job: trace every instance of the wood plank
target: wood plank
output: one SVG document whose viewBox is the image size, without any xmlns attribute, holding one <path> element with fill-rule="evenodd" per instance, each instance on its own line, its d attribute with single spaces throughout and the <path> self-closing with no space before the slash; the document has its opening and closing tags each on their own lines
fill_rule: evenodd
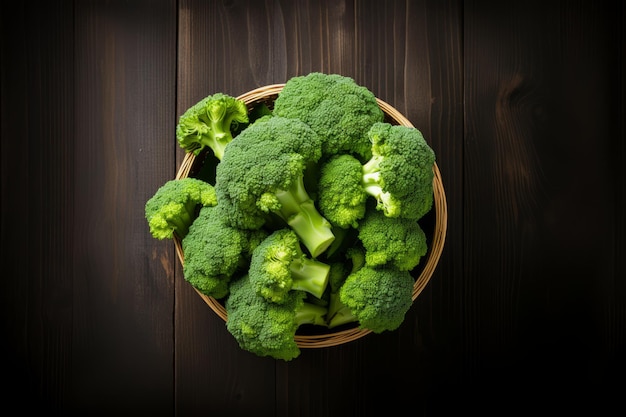
<svg viewBox="0 0 626 417">
<path fill-rule="evenodd" d="M 372 2 L 329 4 L 321 15 L 331 15 L 340 7 L 344 19 L 354 22 L 342 26 L 341 38 L 356 39 L 349 47 L 333 49 L 333 44 L 323 46 L 321 55 L 326 56 L 329 62 L 341 62 L 341 70 L 372 90 L 375 94 L 395 107 L 423 132 L 439 156 L 444 168 L 461 166 L 463 121 L 462 116 L 462 101 L 461 8 L 458 2 Z M 279 415 L 319 416 L 324 415 L 370 415 L 387 413 L 391 404 L 403 408 L 425 407 L 434 387 L 429 383 L 443 377 L 449 358 L 437 357 L 437 349 L 456 334 L 435 334 L 441 323 L 451 322 L 447 307 L 453 309 L 455 300 L 449 299 L 442 303 L 441 299 L 455 284 L 451 271 L 455 270 L 454 251 L 450 256 L 445 260 L 449 269 L 439 268 L 427 290 L 420 295 L 399 330 L 379 335 L 369 335 L 355 342 L 325 350 L 306 351 L 295 363 L 279 367 Z M 461 171 L 454 170 L 447 178 L 451 201 L 458 204 L 462 194 Z M 314 38 L 317 33 L 330 34 L 334 30 L 329 23 L 321 22 L 319 29 L 306 26 L 295 27 L 298 39 Z M 458 242 L 461 220 L 461 211 L 456 211 L 450 216 L 452 240 Z M 304 389 L 293 388 L 293 380 L 303 381 L 306 385 Z M 302 20 L 283 11 L 286 22 Z M 456 271 L 460 270 L 461 250 L 456 252 Z M 302 73 L 310 70 L 302 63 Z M 336 15 L 330 22 L 340 18 Z"/>
<path fill-rule="evenodd" d="M 174 367 L 174 333 L 172 315 L 174 304 L 174 249 L 171 241 L 161 242 L 151 237 L 145 218 L 144 203 L 175 171 L 175 146 L 168 133 L 174 131 L 176 52 L 176 1 L 137 2 L 109 1 L 76 2 L 74 9 L 75 127 L 70 137 L 73 150 L 74 195 L 69 202 L 75 213 L 72 228 L 72 286 L 73 324 L 72 357 L 73 407 L 85 413 L 110 413 L 146 412 L 152 415 L 171 415 L 173 411 Z"/>
<path fill-rule="evenodd" d="M 365 416 L 386 414 L 400 405 L 419 415 L 443 414 L 462 404 L 463 410 L 502 414 L 501 401 L 517 412 L 543 410 L 562 413 L 587 408 L 597 414 L 621 404 L 626 346 L 625 222 L 626 168 L 624 37 L 625 6 L 616 2 L 560 1 L 497 2 L 482 0 L 221 1 L 180 0 L 36 1 L 0 4 L 0 267 L 0 306 L 4 388 L 0 396 L 8 405 L 27 392 L 30 400 L 19 404 L 24 411 L 40 409 L 65 416 L 148 412 L 153 415 Z M 298 359 L 287 364 L 240 350 L 222 322 L 185 281 L 171 242 L 152 239 L 143 216 L 144 202 L 164 181 L 173 178 L 184 154 L 173 139 L 177 116 L 199 99 L 217 90 L 235 95 L 312 71 L 338 72 L 352 77 L 406 115 L 423 132 L 436 150 L 448 201 L 448 233 L 441 262 L 400 329 L 330 348 L 304 350 Z"/>
<path fill-rule="evenodd" d="M 241 349 L 227 330 L 225 324 L 204 302 L 184 279 L 181 266 L 176 262 L 175 346 L 176 415 L 214 414 L 219 415 L 272 415 L 275 407 L 275 362 L 268 358 L 259 358 Z M 271 16 L 271 7 L 264 2 L 213 2 L 184 0 L 179 3 L 178 52 L 177 118 L 188 108 L 204 97 L 217 92 L 237 96 L 256 87 L 276 82 L 276 57 L 272 55 L 272 44 L 268 43 L 269 37 L 267 23 Z M 178 164 L 183 160 L 184 152 L 178 148 Z"/>
<path fill-rule="evenodd" d="M 179 30 L 179 114 L 202 97 L 216 91 L 239 94 L 257 86 L 285 81 L 289 77 L 314 71 L 337 72 L 353 77 L 404 112 L 432 138 L 433 146 L 442 152 L 442 160 L 453 166 L 462 157 L 459 146 L 445 146 L 462 139 L 460 7 L 459 3 L 349 2 L 321 2 L 306 6 L 300 2 L 285 2 L 272 5 L 254 2 L 232 2 L 227 5 L 199 2 L 185 2 L 181 7 Z M 391 401 L 407 405 L 416 398 L 410 392 L 414 387 L 404 386 L 404 376 L 424 373 L 428 365 L 414 350 L 426 353 L 430 347 L 422 345 L 419 332 L 431 333 L 432 319 L 411 314 L 403 331 L 387 335 L 371 336 L 351 344 L 330 349 L 305 349 L 295 362 L 281 363 L 239 352 L 217 319 L 206 316 L 208 310 L 181 279 L 177 291 L 177 356 L 194 359 L 184 369 L 178 366 L 177 405 L 179 412 L 193 410 L 229 411 L 236 416 L 246 410 L 247 385 L 263 381 L 263 390 L 276 389 L 276 394 L 258 393 L 263 396 L 255 406 L 271 415 L 324 415 L 341 410 L 349 415 L 381 408 L 379 390 L 388 394 Z M 247 31 L 255 36 L 242 37 L 236 27 L 241 24 L 242 16 L 246 16 Z M 419 313 L 432 315 L 432 300 L 426 299 Z M 359 380 L 359 388 L 346 391 L 346 386 L 355 379 Z M 238 380 L 239 393 L 228 384 L 222 385 L 224 381 Z M 460 199 L 460 182 L 449 193 Z M 397 69 L 409 64 L 414 71 L 403 74 Z M 234 66 L 244 73 L 229 74 L 229 66 Z M 209 341 L 223 349 L 210 350 Z M 442 101 L 434 107 L 433 95 Z M 373 17 L 384 17 L 374 25 Z M 458 214 L 450 220 L 461 222 Z M 390 351 L 395 354 L 381 362 Z M 227 58 L 223 60 L 209 59 L 216 56 Z M 430 71 L 434 74 L 432 79 L 425 77 Z M 233 33 L 227 40 L 223 33 Z M 215 353 L 222 355 L 216 361 Z"/>
<path fill-rule="evenodd" d="M 614 197 L 618 178 L 623 178 L 623 153 L 618 157 L 613 105 L 619 99 L 610 80 L 623 79 L 611 66 L 623 40 L 617 35 L 624 14 L 621 6 L 587 2 L 504 2 L 466 1 L 464 14 L 465 68 L 465 187 L 464 197 L 465 303 L 462 318 L 468 334 L 461 340 L 466 355 L 462 368 L 466 370 L 468 380 L 482 374 L 490 384 L 474 386 L 470 394 L 487 389 L 519 400 L 524 393 L 512 393 L 526 377 L 532 377 L 539 398 L 545 398 L 553 405 L 561 404 L 551 388 L 556 384 L 569 387 L 568 395 L 586 394 L 586 390 L 612 373 L 610 364 L 617 358 L 597 342 L 609 333 L 623 341 L 625 328 L 618 330 L 603 318 L 614 308 L 623 309 L 623 294 L 616 300 L 613 285 L 617 278 L 613 227 L 618 217 Z"/>
<path fill-rule="evenodd" d="M 71 3 L 64 1 L 42 3 L 1 4 L 1 20 L 2 103 L 0 107 L 2 132 L 0 168 L 2 173 L 0 254 L 2 273 L 0 288 L 1 300 L 2 346 L 1 351 L 5 366 L 2 376 L 5 388 L 0 396 L 6 403 L 13 403 L 27 392 L 30 400 L 23 404 L 25 412 L 40 407 L 62 410 L 71 398 L 71 378 L 73 326 L 72 258 L 65 255 L 73 250 L 73 207 L 66 204 L 73 196 L 73 166 L 74 153 L 72 142 L 65 139 L 73 132 L 74 115 L 66 110 L 73 105 L 73 81 L 72 48 L 73 32 Z"/>
<path fill-rule="evenodd" d="M 462 157 L 459 146 L 444 146 L 461 138 L 462 129 L 461 96 L 461 41 L 459 29 L 460 9 L 458 4 L 453 2 L 357 2 L 351 12 L 346 5 L 346 15 L 354 15 L 354 33 L 343 33 L 346 38 L 355 37 L 355 53 L 352 57 L 353 68 L 343 65 L 347 72 L 355 71 L 353 77 L 407 116 L 426 136 L 442 160 L 452 166 Z M 433 303 L 430 286 L 418 299 L 397 331 L 379 335 L 369 335 L 355 343 L 315 353 L 312 360 L 324 358 L 331 372 L 322 372 L 318 381 L 327 380 L 328 388 L 321 389 L 313 382 L 309 391 L 291 390 L 285 384 L 284 391 L 292 396 L 284 399 L 284 415 L 331 415 L 336 412 L 351 415 L 363 415 L 388 412 L 389 403 L 411 409 L 416 403 L 423 404 L 428 397 L 428 381 L 438 376 L 432 373 L 435 366 L 428 363 L 434 359 L 435 340 L 427 336 L 432 334 L 442 307 Z M 432 280 L 437 287 L 452 285 L 441 268 Z M 303 370 L 300 374 L 291 367 L 288 381 L 299 375 L 301 379 L 313 367 L 301 360 Z M 314 391 L 313 397 L 324 399 L 313 403 L 308 407 L 306 392 Z M 461 189 L 454 189 L 454 178 L 450 177 L 450 196 L 460 195 Z M 357 389 L 346 389 L 354 379 L 360 381 Z M 332 60 L 341 51 L 325 52 Z M 339 372 L 335 365 L 340 363 L 345 369 Z"/>
</svg>

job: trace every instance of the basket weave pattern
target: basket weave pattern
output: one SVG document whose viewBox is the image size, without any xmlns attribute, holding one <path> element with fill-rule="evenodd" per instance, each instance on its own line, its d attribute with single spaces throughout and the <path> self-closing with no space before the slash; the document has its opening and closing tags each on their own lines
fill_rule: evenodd
<svg viewBox="0 0 626 417">
<path fill-rule="evenodd" d="M 430 280 L 439 261 L 444 246 L 447 224 L 447 203 L 440 172 L 436 163 L 433 167 L 434 174 L 433 183 L 435 225 L 428 252 L 420 274 L 415 279 L 412 296 L 413 301 L 418 297 Z M 355 323 L 355 327 L 325 334 L 305 335 L 296 334 L 295 338 L 297 345 L 301 348 L 319 348 L 335 346 L 355 340 L 372 332 L 367 329 L 361 329 Z M 236 97 L 243 101 L 250 109 L 264 101 L 271 109 L 273 102 L 285 84 L 274 84 L 255 89 Z M 377 102 L 390 123 L 411 127 L 415 127 L 401 113 L 387 103 L 377 98 Z M 176 179 L 188 177 L 193 168 L 197 157 L 189 151 L 185 156 L 177 173 Z M 196 290 L 199 295 L 214 312 L 226 322 L 227 312 L 221 302 Z M 177 256 L 182 266 L 184 263 L 184 257 L 181 240 L 175 236 L 174 240 Z"/>
</svg>

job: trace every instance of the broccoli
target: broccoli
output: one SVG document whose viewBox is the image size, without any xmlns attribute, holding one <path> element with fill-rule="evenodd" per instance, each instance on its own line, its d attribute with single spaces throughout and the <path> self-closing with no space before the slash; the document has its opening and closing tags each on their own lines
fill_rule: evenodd
<svg viewBox="0 0 626 417">
<path fill-rule="evenodd" d="M 348 259 L 350 263 L 351 267 L 351 273 L 353 273 L 364 267 L 366 263 L 365 254 L 365 250 L 361 244 L 355 244 L 355 245 L 347 249 L 345 253 L 346 259 Z"/>
<path fill-rule="evenodd" d="M 328 299 L 327 326 L 330 329 L 348 323 L 356 322 L 356 317 L 341 302 L 339 296 L 339 291 L 350 271 L 346 264 L 342 262 L 335 262 L 330 265 L 329 282 L 328 286 L 329 290 L 325 295 Z"/>
<path fill-rule="evenodd" d="M 220 300 L 227 313 L 226 326 L 241 348 L 257 355 L 290 361 L 301 354 L 295 337 L 301 325 L 313 325 L 336 330 L 349 326 L 378 333 L 399 328 L 413 301 L 414 278 L 412 272 L 427 253 L 427 238 L 418 221 L 432 208 L 435 154 L 417 128 L 390 124 L 373 93 L 345 75 L 316 73 L 290 78 L 271 103 L 269 99 L 248 108 L 245 102 L 222 93 L 208 96 L 187 110 L 180 118 L 175 131 L 180 147 L 198 158 L 194 176 L 167 182 L 146 204 L 146 214 L 152 235 L 159 238 L 181 238 L 183 278 L 200 293 Z"/>
<path fill-rule="evenodd" d="M 421 132 L 415 128 L 399 125 L 392 125 L 388 123 L 375 123 L 368 132 L 368 136 L 372 144 L 372 158 L 363 165 L 363 179 L 366 192 L 376 198 L 378 208 L 382 210 L 389 217 L 403 217 L 417 220 L 424 216 L 431 208 L 434 200 L 433 189 L 435 154 L 425 140 Z"/>
<path fill-rule="evenodd" d="M 308 257 L 302 251 L 298 237 L 292 229 L 285 228 L 274 231 L 257 246 L 253 251 L 248 272 L 251 282 L 256 289 L 257 293 L 270 301 L 282 304 L 288 300 L 288 293 L 293 290 L 299 290 L 307 292 L 318 298 L 321 298 L 327 286 L 330 266 L 324 263 Z"/>
<path fill-rule="evenodd" d="M 233 138 L 233 131 L 238 130 L 238 125 L 248 123 L 248 112 L 245 102 L 223 93 L 217 93 L 206 97 L 185 111 L 179 119 L 176 129 L 176 137 L 179 144 L 184 150 L 198 155 L 206 147 L 211 148 L 216 158 L 222 159 L 225 147 Z"/>
<path fill-rule="evenodd" d="M 225 307 L 227 314 L 226 326 L 241 348 L 259 356 L 269 356 L 273 358 L 289 361 L 299 356 L 301 352 L 295 339 L 296 332 L 300 326 L 307 324 L 316 325 L 325 325 L 325 315 L 327 310 L 324 306 L 315 305 L 305 301 L 306 291 L 291 291 L 283 304 L 272 303 L 257 293 L 247 274 L 230 281 L 230 295 L 225 299 Z"/>
<path fill-rule="evenodd" d="M 304 177 L 307 167 L 317 162 L 321 156 L 321 141 L 318 135 L 305 123 L 295 119 L 266 116 L 256 121 L 238 135 L 237 139 L 229 143 L 225 150 L 223 158 L 216 168 L 216 191 L 220 205 L 233 226 L 248 229 L 258 229 L 268 222 L 268 214 L 275 214 L 294 230 L 311 255 L 315 258 L 325 251 L 335 238 L 330 222 L 320 214 L 304 185 Z"/>
<path fill-rule="evenodd" d="M 408 271 L 403 271 L 389 266 L 374 268 L 366 264 L 348 276 L 339 291 L 340 302 L 357 318 L 361 328 L 368 329 L 375 333 L 381 333 L 387 330 L 395 330 L 401 325 L 412 304 L 412 294 L 414 283 L 414 279 Z"/>
<path fill-rule="evenodd" d="M 368 196 L 361 180 L 363 176 L 363 167 L 360 161 L 350 154 L 341 154 L 333 156 L 321 163 L 317 191 L 317 201 L 320 213 L 333 224 L 341 228 L 358 227 L 358 221 L 363 217 L 365 213 Z"/>
<path fill-rule="evenodd" d="M 421 259 L 427 252 L 426 236 L 418 221 L 401 217 L 388 218 L 381 210 L 368 209 L 358 231 L 358 236 L 365 250 L 365 260 L 368 265 L 374 267 L 385 265 L 393 266 L 404 271 L 410 271 L 418 265 Z"/>
<path fill-rule="evenodd" d="M 252 230 L 237 229 L 226 224 L 217 207 L 208 207 L 201 207 L 199 214 L 190 227 L 188 233 L 182 241 L 182 247 L 184 256 L 183 273 L 185 280 L 202 293 L 220 300 L 227 295 L 229 282 L 236 273 L 247 269 L 253 251 L 267 235 L 264 229 Z"/>
<path fill-rule="evenodd" d="M 387 217 L 399 217 L 418 220 L 431 209 L 434 200 L 433 185 L 435 154 L 426 142 L 420 131 L 414 128 L 382 122 L 373 124 L 367 134 L 371 141 L 372 157 L 357 168 L 358 159 L 350 154 L 336 155 L 321 162 L 320 175 L 318 181 L 317 197 L 320 213 L 332 223 L 340 227 L 350 227 L 357 228 L 367 209 L 367 203 L 374 198 L 377 209 L 382 211 Z"/>
<path fill-rule="evenodd" d="M 327 156 L 342 153 L 351 153 L 357 156 L 362 161 L 368 160 L 371 156 L 371 147 L 366 134 L 371 125 L 384 120 L 384 114 L 379 106 L 374 94 L 365 87 L 358 85 L 353 78 L 336 74 L 328 74 L 317 72 L 302 76 L 298 76 L 288 79 L 283 88 L 279 93 L 274 104 L 273 115 L 278 116 L 299 119 L 306 123 L 323 138 L 323 154 Z"/>
<path fill-rule="evenodd" d="M 360 269 L 365 265 L 365 251 L 361 245 L 356 245 L 347 249 L 345 253 L 346 259 L 350 262 L 336 262 L 332 264 L 329 276 L 329 291 L 327 292 L 329 301 L 328 305 L 327 322 L 329 329 L 349 323 L 358 322 L 357 318 L 347 306 L 341 301 L 340 294 L 340 289 L 349 275 L 354 273 Z"/>
<path fill-rule="evenodd" d="M 321 258 L 324 262 L 329 261 L 334 261 L 342 257 L 347 249 L 353 245 L 358 239 L 358 230 L 353 228 L 344 228 L 334 225 L 332 229 L 335 239 L 324 253 Z"/>
<path fill-rule="evenodd" d="M 145 216 L 148 222 L 151 235 L 155 238 L 160 240 L 174 237 L 174 233 L 180 238 L 185 237 L 196 215 L 197 206 L 215 206 L 217 202 L 216 191 L 212 185 L 196 178 L 187 177 L 167 181 L 148 199 L 145 205 Z"/>
</svg>

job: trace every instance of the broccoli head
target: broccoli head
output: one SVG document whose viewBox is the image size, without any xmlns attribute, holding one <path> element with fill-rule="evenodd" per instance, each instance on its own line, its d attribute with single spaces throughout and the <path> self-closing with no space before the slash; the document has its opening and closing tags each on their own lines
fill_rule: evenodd
<svg viewBox="0 0 626 417">
<path fill-rule="evenodd" d="M 427 252 L 426 236 L 418 221 L 401 217 L 388 218 L 382 211 L 374 209 L 368 209 L 364 218 L 358 230 L 358 236 L 365 250 L 365 260 L 368 265 L 374 267 L 385 265 L 393 266 L 404 271 L 410 271 L 418 265 L 421 259 Z"/>
<path fill-rule="evenodd" d="M 263 229 L 253 230 L 237 229 L 226 224 L 216 207 L 202 207 L 198 216 L 189 228 L 189 232 L 182 241 L 182 246 L 184 257 L 183 272 L 185 280 L 202 293 L 217 299 L 225 297 L 228 293 L 228 285 L 235 273 L 246 271 L 253 249 L 268 235 Z"/>
<path fill-rule="evenodd" d="M 262 227 L 268 220 L 268 214 L 276 215 L 293 229 L 313 257 L 320 256 L 334 239 L 331 223 L 320 214 L 304 185 L 304 177 L 307 167 L 315 164 L 321 156 L 321 139 L 308 125 L 298 120 L 274 116 L 259 119 L 244 130 L 226 147 L 223 158 L 216 168 L 216 191 L 220 205 L 234 227 L 256 229 Z"/>
<path fill-rule="evenodd" d="M 433 188 L 435 154 L 425 140 L 421 132 L 415 128 L 399 125 L 392 125 L 388 123 L 375 123 L 367 133 L 372 145 L 372 158 L 363 165 L 363 180 L 365 189 L 368 194 L 376 198 L 378 209 L 382 210 L 387 217 L 403 217 L 418 220 L 430 210 L 434 201 Z"/>
<path fill-rule="evenodd" d="M 360 161 L 350 154 L 340 154 L 332 156 L 321 163 L 317 192 L 317 200 L 320 213 L 333 224 L 341 228 L 358 227 L 358 221 L 365 215 L 366 203 L 368 196 L 361 180 L 363 176 L 363 167 Z"/>
<path fill-rule="evenodd" d="M 274 231 L 257 246 L 253 251 L 248 272 L 251 283 L 255 286 L 257 293 L 270 301 L 281 304 L 287 301 L 289 292 L 293 290 L 300 290 L 311 294 L 319 299 L 323 294 L 328 283 L 329 271 L 329 265 L 306 256 L 300 246 L 300 242 L 295 232 L 290 227 Z"/>
<path fill-rule="evenodd" d="M 233 131 L 237 130 L 239 124 L 243 124 L 249 122 L 247 106 L 243 101 L 222 93 L 216 93 L 205 98 L 186 110 L 180 118 L 176 128 L 176 137 L 179 144 L 184 150 L 198 155 L 206 147 L 211 148 L 216 158 L 222 159 L 225 146 L 233 139 Z"/>
<path fill-rule="evenodd" d="M 306 324 L 319 325 L 325 325 L 326 308 L 305 301 L 306 292 L 300 291 L 291 291 L 283 304 L 274 303 L 259 295 L 247 274 L 231 281 L 229 295 L 225 302 L 225 307 L 227 314 L 226 326 L 228 331 L 236 340 L 241 348 L 262 357 L 267 356 L 285 361 L 289 361 L 299 356 L 301 352 L 295 339 L 296 333 L 299 327 Z"/>
<path fill-rule="evenodd" d="M 397 329 L 403 322 L 406 314 L 412 305 L 412 294 L 414 282 L 413 278 L 408 271 L 402 271 L 392 267 L 373 268 L 367 264 L 348 276 L 339 291 L 340 301 L 349 309 L 359 322 L 361 328 L 369 329 L 375 333 L 380 333 Z"/>
<path fill-rule="evenodd" d="M 363 164 L 354 156 L 350 154 L 335 155 L 322 161 L 318 180 L 317 197 L 320 213 L 334 225 L 343 228 L 357 228 L 364 215 L 370 200 L 376 201 L 376 208 L 391 218 L 400 217 L 414 220 L 418 220 L 430 210 L 434 201 L 433 186 L 435 154 L 423 137 L 420 131 L 411 127 L 380 122 L 373 125 L 367 133 L 371 141 L 372 157 Z"/>
<path fill-rule="evenodd" d="M 299 119 L 306 123 L 323 138 L 323 155 L 332 155 L 342 153 L 354 153 L 360 160 L 365 161 L 371 156 L 371 148 L 366 134 L 372 123 L 384 121 L 384 114 L 379 106 L 374 94 L 365 87 L 358 85 L 353 78 L 337 74 L 328 74 L 317 72 L 302 76 L 292 77 L 287 81 L 275 100 L 273 114 L 277 116 Z"/>
<path fill-rule="evenodd" d="M 204 206 L 215 206 L 217 202 L 216 191 L 212 185 L 196 178 L 188 177 L 166 181 L 145 203 L 145 216 L 148 222 L 150 232 L 154 238 L 159 239 L 173 238 L 174 233 L 181 238 L 185 237 L 196 215 L 196 208 Z"/>
</svg>

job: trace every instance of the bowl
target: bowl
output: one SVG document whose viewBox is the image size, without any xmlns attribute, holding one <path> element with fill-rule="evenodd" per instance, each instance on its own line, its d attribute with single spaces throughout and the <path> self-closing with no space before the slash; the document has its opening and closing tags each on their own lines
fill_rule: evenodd
<svg viewBox="0 0 626 417">
<path fill-rule="evenodd" d="M 447 225 L 447 205 L 445 193 L 439 169 L 435 161 L 433 168 L 434 175 L 433 182 L 434 201 L 433 207 L 419 222 L 428 239 L 428 251 L 419 264 L 412 272 L 415 281 L 412 294 L 414 302 L 429 282 L 438 264 L 444 247 Z M 372 330 L 360 328 L 357 323 L 330 330 L 320 326 L 307 326 L 306 331 L 297 330 L 295 340 L 299 348 L 321 348 L 335 346 L 359 339 L 369 334 Z M 186 153 L 176 175 L 176 179 L 188 177 L 197 177 L 210 174 L 202 173 L 205 167 L 215 166 L 217 162 L 209 151 L 195 155 L 190 152 Z M 261 87 L 247 92 L 237 97 L 246 103 L 250 112 L 258 106 L 265 105 L 272 110 L 274 101 L 285 84 L 274 84 Z M 393 124 L 414 127 L 410 121 L 396 109 L 384 101 L 377 98 L 377 102 L 384 113 L 386 122 Z M 227 313 L 221 301 L 206 295 L 194 288 L 198 294 L 211 309 L 216 314 L 225 322 L 227 318 Z M 174 241 L 178 260 L 183 266 L 184 258 L 181 239 L 174 236 Z"/>
</svg>

